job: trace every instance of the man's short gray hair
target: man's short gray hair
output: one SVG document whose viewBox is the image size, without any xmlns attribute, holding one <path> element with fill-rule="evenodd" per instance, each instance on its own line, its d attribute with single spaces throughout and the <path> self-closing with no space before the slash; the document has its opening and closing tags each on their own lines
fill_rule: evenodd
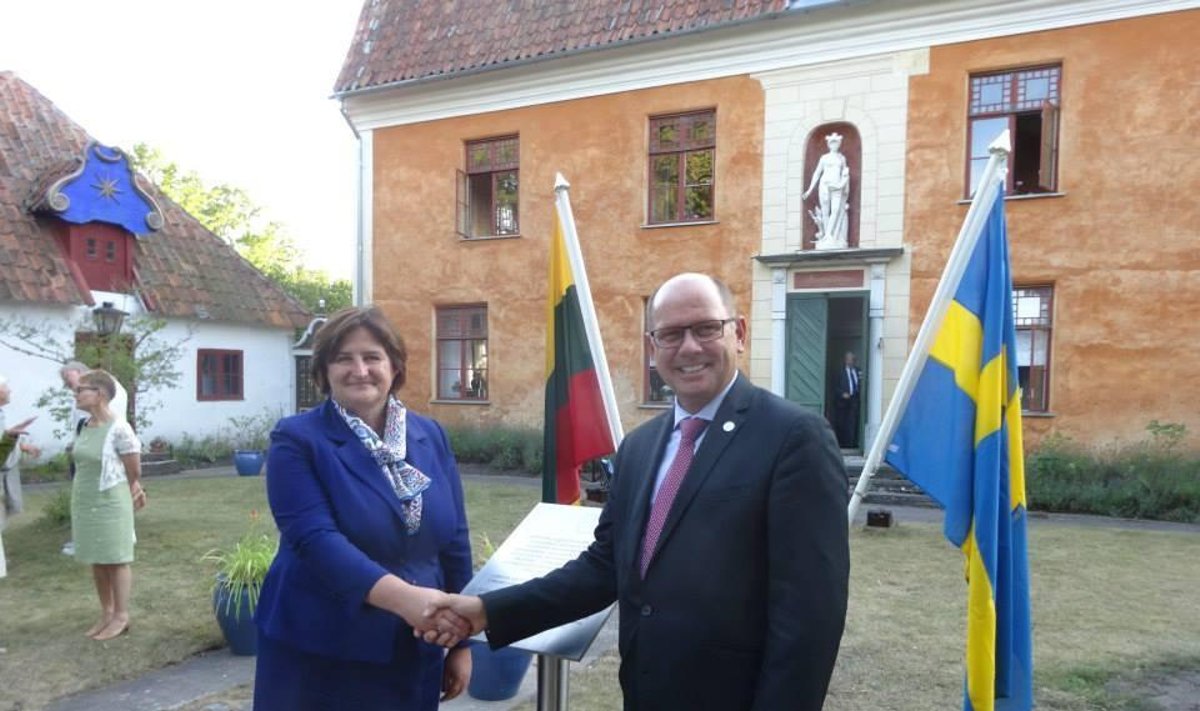
<svg viewBox="0 0 1200 711">
<path fill-rule="evenodd" d="M 71 371 L 75 371 L 81 374 L 89 372 L 91 368 L 82 362 L 75 360 L 65 362 L 60 369 L 60 374 Z"/>
</svg>

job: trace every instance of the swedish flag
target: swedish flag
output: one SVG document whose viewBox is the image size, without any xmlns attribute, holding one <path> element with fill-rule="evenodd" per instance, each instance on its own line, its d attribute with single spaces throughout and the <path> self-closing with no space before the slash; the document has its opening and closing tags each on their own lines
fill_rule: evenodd
<svg viewBox="0 0 1200 711">
<path fill-rule="evenodd" d="M 998 181 L 982 199 L 991 201 L 987 219 L 888 448 L 885 460 L 920 486 L 945 508 L 944 535 L 965 553 L 968 590 L 965 708 L 969 711 L 1027 710 L 1032 708 L 1032 651 L 1023 454 L 1011 283 L 1004 216 L 1003 181 Z"/>
</svg>

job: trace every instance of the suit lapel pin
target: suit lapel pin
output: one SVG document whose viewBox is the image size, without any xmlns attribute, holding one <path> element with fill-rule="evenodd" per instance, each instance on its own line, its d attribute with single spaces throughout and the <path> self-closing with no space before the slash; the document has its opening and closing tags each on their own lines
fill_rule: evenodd
<svg viewBox="0 0 1200 711">
<path fill-rule="evenodd" d="M 726 421 L 722 426 L 723 431 L 728 433 L 734 430 L 735 426 L 734 422 L 730 421 Z"/>
</svg>

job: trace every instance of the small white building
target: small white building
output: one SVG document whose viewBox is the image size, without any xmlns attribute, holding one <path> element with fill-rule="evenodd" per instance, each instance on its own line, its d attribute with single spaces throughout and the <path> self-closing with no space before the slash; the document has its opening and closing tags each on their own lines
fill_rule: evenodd
<svg viewBox="0 0 1200 711">
<path fill-rule="evenodd" d="M 14 397 L 4 411 L 10 423 L 39 414 L 31 430 L 33 441 L 51 455 L 66 443 L 54 435 L 65 427 L 35 405 L 40 396 L 61 386 L 58 361 L 45 358 L 47 346 L 61 358 L 70 358 L 77 347 L 97 338 L 94 311 L 124 311 L 127 325 L 140 318 L 162 319 L 166 325 L 153 336 L 162 344 L 178 347 L 175 370 L 182 374 L 176 387 L 147 390 L 127 382 L 133 412 L 149 412 L 150 424 L 139 433 L 144 441 L 160 436 L 176 442 L 185 434 L 198 438 L 229 427 L 230 417 L 295 411 L 296 375 L 292 347 L 297 329 L 308 325 L 311 314 L 170 199 L 133 172 L 123 151 L 100 145 L 51 102 L 11 72 L 0 72 L 0 373 L 8 377 Z M 15 325 L 34 326 L 36 334 L 22 339 L 15 336 Z M 136 353 L 153 350 L 153 344 L 131 344 Z"/>
</svg>

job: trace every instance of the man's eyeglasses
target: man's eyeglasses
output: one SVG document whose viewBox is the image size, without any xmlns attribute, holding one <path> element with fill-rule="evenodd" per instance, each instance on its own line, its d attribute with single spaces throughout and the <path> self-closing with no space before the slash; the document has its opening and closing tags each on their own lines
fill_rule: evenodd
<svg viewBox="0 0 1200 711">
<path fill-rule="evenodd" d="M 86 385 L 82 385 L 75 388 L 75 393 L 86 391 L 98 392 L 100 389 L 99 387 Z"/>
<path fill-rule="evenodd" d="M 659 328 L 647 333 L 655 345 L 660 348 L 677 348 L 685 341 L 686 333 L 690 331 L 694 339 L 698 342 L 706 342 L 716 340 L 723 335 L 725 326 L 737 319 L 731 319 L 701 321 L 688 326 Z"/>
</svg>

